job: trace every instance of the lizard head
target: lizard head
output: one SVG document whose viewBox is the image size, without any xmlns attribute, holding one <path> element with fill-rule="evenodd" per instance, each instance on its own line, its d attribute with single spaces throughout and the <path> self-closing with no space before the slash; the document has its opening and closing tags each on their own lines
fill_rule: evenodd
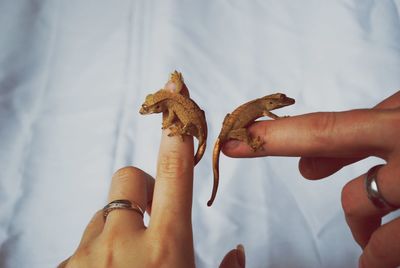
<svg viewBox="0 0 400 268">
<path fill-rule="evenodd" d="M 147 94 L 145 101 L 142 105 L 140 110 L 139 113 L 143 115 L 148 114 L 156 113 L 160 113 L 164 110 L 163 109 L 162 105 L 158 102 L 155 101 L 154 98 L 153 94 L 149 94 L 148 96 Z"/>
<path fill-rule="evenodd" d="M 286 106 L 291 105 L 295 103 L 295 100 L 289 97 L 282 93 L 278 93 L 274 94 L 267 96 L 266 100 L 271 108 L 269 109 L 276 109 L 281 108 Z"/>
</svg>

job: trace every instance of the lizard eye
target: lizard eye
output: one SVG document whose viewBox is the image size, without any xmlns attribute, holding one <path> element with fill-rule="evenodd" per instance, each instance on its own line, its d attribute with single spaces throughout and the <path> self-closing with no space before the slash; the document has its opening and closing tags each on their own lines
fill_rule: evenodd
<svg viewBox="0 0 400 268">
<path fill-rule="evenodd" d="M 147 107 L 147 105 L 146 104 L 142 104 L 142 108 L 146 109 Z"/>
</svg>

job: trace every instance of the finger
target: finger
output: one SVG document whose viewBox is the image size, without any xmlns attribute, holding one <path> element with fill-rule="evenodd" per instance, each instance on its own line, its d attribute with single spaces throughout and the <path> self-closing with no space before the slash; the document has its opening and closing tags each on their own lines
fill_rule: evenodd
<svg viewBox="0 0 400 268">
<path fill-rule="evenodd" d="M 219 267 L 222 268 L 244 268 L 245 266 L 245 257 L 244 248 L 242 245 L 238 245 L 237 248 L 230 251 L 226 254 L 221 263 Z"/>
<path fill-rule="evenodd" d="M 360 258 L 360 267 L 366 268 L 379 267 L 398 267 L 400 264 L 400 217 L 388 223 L 383 225 L 376 230 L 371 237 L 368 243 L 364 249 L 363 253 Z"/>
<path fill-rule="evenodd" d="M 366 175 L 364 174 L 346 184 L 342 192 L 342 204 L 346 219 L 355 240 L 361 247 L 365 247 L 374 231 L 381 225 L 381 218 L 391 212 L 393 210 L 377 208 L 368 198 L 365 186 L 365 179 Z M 400 191 L 399 177 L 394 175 L 399 174 L 400 168 L 393 164 L 389 163 L 379 169 L 377 175 L 380 194 L 384 197 L 386 201 L 395 206 L 400 207 L 400 197 L 398 194 Z"/>
<path fill-rule="evenodd" d="M 374 107 L 376 109 L 391 109 L 400 107 L 400 91 L 398 91 L 392 95 L 381 102 Z"/>
<path fill-rule="evenodd" d="M 97 211 L 88 224 L 83 234 L 82 238 L 78 247 L 78 250 L 85 247 L 88 248 L 91 242 L 100 235 L 103 229 L 104 225 L 103 211 L 101 210 Z M 68 257 L 68 258 L 58 265 L 57 268 L 61 268 L 66 267 L 71 258 L 72 257 Z"/>
<path fill-rule="evenodd" d="M 153 178 L 142 170 L 134 167 L 124 167 L 117 171 L 113 176 L 110 190 L 108 198 L 109 202 L 116 200 L 127 200 L 138 205 L 143 209 L 146 208 L 148 201 L 151 200 L 151 189 L 150 185 L 152 184 Z M 123 235 L 128 231 L 136 230 L 145 228 L 142 216 L 134 211 L 123 209 L 116 209 L 111 211 L 107 217 L 104 229 L 106 231 L 120 231 Z"/>
<path fill-rule="evenodd" d="M 230 141 L 226 143 L 223 149 L 224 153 L 232 157 L 252 157 L 272 155 L 291 156 L 320 157 L 350 157 L 357 158 L 375 155 L 385 158 L 395 147 L 397 140 L 398 132 L 397 127 L 400 110 L 353 110 L 344 112 L 324 112 L 308 114 L 275 120 L 268 120 L 255 123 L 249 127 L 250 134 L 254 137 L 260 136 L 264 143 L 263 150 L 253 151 L 247 144 L 236 141 Z"/>
<path fill-rule="evenodd" d="M 103 212 L 102 210 L 98 211 L 97 211 L 90 221 L 85 230 L 80 243 L 80 247 L 88 244 L 94 239 L 99 236 L 102 231 L 104 227 L 104 223 Z"/>
<path fill-rule="evenodd" d="M 310 179 L 318 179 L 326 177 L 338 171 L 345 166 L 359 161 L 364 158 L 336 158 L 328 157 L 330 158 L 322 157 L 301 157 L 299 164 L 299 168 L 301 173 L 305 178 Z M 400 90 L 375 106 L 373 109 L 387 109 L 396 108 L 400 107 Z"/>
<path fill-rule="evenodd" d="M 60 263 L 57 267 L 58 268 L 65 268 L 69 261 L 71 257 L 68 258 Z"/>
<path fill-rule="evenodd" d="M 163 130 L 159 152 L 157 170 L 157 176 L 155 184 L 152 207 L 152 218 L 151 216 L 149 227 L 160 228 L 164 228 L 168 229 L 173 223 L 173 231 L 182 228 L 187 231 L 191 226 L 191 213 L 192 201 L 193 179 L 194 151 L 193 146 L 193 138 L 190 136 L 183 136 L 183 140 L 180 136 L 168 136 L 170 130 Z"/>
<path fill-rule="evenodd" d="M 303 177 L 311 180 L 315 180 L 319 179 L 324 178 L 333 174 L 338 171 L 345 166 L 357 162 L 363 158 L 337 158 L 315 157 L 301 157 L 299 163 L 299 170 Z"/>
</svg>

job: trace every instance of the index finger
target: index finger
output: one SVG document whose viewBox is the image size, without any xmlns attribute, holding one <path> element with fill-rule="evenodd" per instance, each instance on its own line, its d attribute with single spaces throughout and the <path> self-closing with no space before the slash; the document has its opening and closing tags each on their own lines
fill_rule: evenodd
<svg viewBox="0 0 400 268">
<path fill-rule="evenodd" d="M 342 112 L 325 112 L 313 113 L 275 120 L 270 120 L 257 122 L 249 127 L 249 131 L 253 137 L 260 136 L 264 142 L 263 150 L 253 152 L 250 147 L 245 144 L 235 141 L 231 141 L 225 144 L 223 151 L 226 155 L 233 157 L 252 157 L 272 155 L 289 156 L 318 157 L 365 157 L 371 155 L 378 156 L 384 158 L 393 150 L 394 146 L 393 142 L 397 140 L 396 136 L 399 117 L 399 109 L 376 110 L 368 109 L 355 110 Z"/>
</svg>

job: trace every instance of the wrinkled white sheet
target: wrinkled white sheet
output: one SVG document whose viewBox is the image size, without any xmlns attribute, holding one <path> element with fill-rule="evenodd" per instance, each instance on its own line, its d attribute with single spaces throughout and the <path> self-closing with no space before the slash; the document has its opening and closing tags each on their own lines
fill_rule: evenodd
<svg viewBox="0 0 400 268">
<path fill-rule="evenodd" d="M 0 7 L 0 267 L 53 267 L 73 252 L 88 221 L 94 212 L 104 205 L 112 172 L 125 165 L 135 165 L 154 175 L 160 135 L 160 118 L 139 116 L 138 109 L 146 94 L 161 87 L 175 68 L 183 73 L 192 96 L 206 112 L 209 126 L 208 150 L 195 171 L 193 219 L 197 267 L 217 267 L 226 252 L 240 243 L 245 245 L 248 267 L 356 267 L 360 251 L 347 228 L 340 205 L 340 190 L 347 181 L 366 171 L 377 159 L 370 159 L 347 168 L 325 180 L 312 182 L 302 179 L 297 169 L 297 159 L 270 157 L 262 159 L 240 160 L 221 156 L 221 183 L 214 207 L 205 207 L 212 187 L 211 148 L 225 114 L 244 101 L 275 92 L 283 92 L 297 100 L 295 105 L 276 112 L 281 115 L 371 107 L 400 88 L 400 1 L 383 0 L 291 1 L 132 1 L 30 0 L 10 1 L 2 0 Z"/>
</svg>

